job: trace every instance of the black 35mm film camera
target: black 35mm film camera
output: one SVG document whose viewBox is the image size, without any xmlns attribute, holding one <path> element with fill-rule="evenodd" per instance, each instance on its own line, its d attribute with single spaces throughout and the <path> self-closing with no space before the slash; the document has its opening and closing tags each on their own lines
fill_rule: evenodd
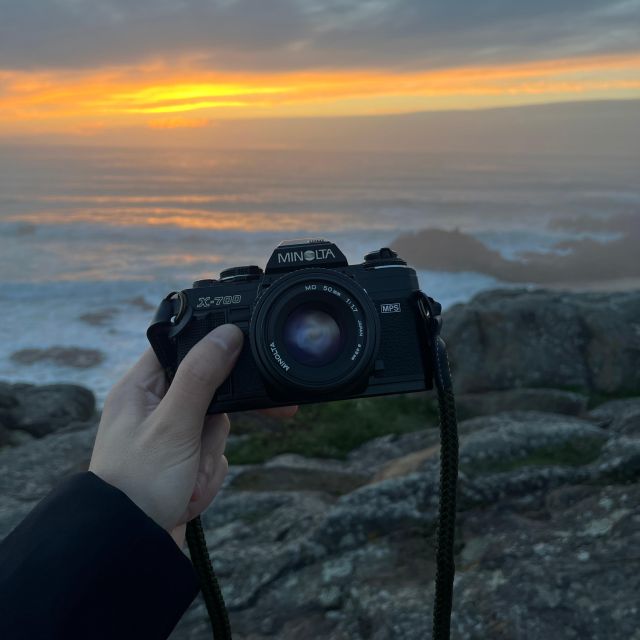
<svg viewBox="0 0 640 640">
<path fill-rule="evenodd" d="M 162 303 L 148 332 L 149 340 L 170 378 L 184 357 L 200 339 L 217 326 L 227 323 L 235 324 L 246 334 L 243 350 L 231 375 L 218 390 L 209 409 L 211 413 L 224 412 L 418 391 L 433 388 L 432 360 L 427 356 L 428 322 L 439 322 L 440 305 L 420 291 L 416 272 L 388 248 L 369 253 L 361 264 L 350 265 L 336 244 L 324 240 L 306 239 L 281 243 L 272 254 L 264 271 L 256 265 L 226 269 L 218 279 L 196 281 L 192 288 L 170 294 Z"/>
</svg>

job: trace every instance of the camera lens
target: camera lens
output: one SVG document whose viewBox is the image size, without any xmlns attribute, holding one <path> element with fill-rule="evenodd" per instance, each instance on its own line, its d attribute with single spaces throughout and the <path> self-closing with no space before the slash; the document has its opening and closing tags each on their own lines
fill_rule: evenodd
<svg viewBox="0 0 640 640">
<path fill-rule="evenodd" d="M 257 369 L 269 388 L 279 396 L 301 400 L 308 397 L 336 393 L 355 393 L 367 386 L 379 341 L 379 323 L 376 311 L 366 291 L 353 279 L 329 269 L 305 269 L 284 275 L 265 289 L 258 299 L 251 319 L 250 334 L 251 347 Z"/>
<path fill-rule="evenodd" d="M 343 337 L 342 332 L 334 317 L 313 303 L 308 303 L 300 306 L 293 311 L 286 320 L 283 327 L 283 335 L 284 345 L 295 360 L 305 365 L 312 366 L 324 366 L 334 361 L 340 353 L 343 343 Z"/>
</svg>

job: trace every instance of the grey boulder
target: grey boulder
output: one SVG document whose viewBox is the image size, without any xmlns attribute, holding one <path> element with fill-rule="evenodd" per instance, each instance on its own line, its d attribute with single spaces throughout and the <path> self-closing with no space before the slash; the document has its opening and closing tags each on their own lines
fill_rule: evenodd
<svg viewBox="0 0 640 640">
<path fill-rule="evenodd" d="M 27 384 L 14 384 L 0 383 L 0 422 L 5 429 L 25 431 L 35 437 L 40 437 L 58 430 L 75 426 L 82 426 L 86 423 L 95 419 L 95 397 L 91 391 L 81 386 L 69 384 L 61 384 L 38 386 Z"/>
<path fill-rule="evenodd" d="M 639 393 L 640 384 L 640 291 L 613 293 L 566 293 L 557 291 L 516 289 L 489 291 L 476 296 L 467 304 L 453 306 L 444 316 L 443 330 L 452 363 L 454 383 L 459 393 L 471 393 L 523 387 L 579 390 L 587 394 L 602 393 L 606 394 Z"/>
</svg>

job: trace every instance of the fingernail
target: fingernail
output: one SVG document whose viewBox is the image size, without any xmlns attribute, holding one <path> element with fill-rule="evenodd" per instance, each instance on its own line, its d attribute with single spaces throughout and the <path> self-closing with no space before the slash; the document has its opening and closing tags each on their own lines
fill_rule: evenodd
<svg viewBox="0 0 640 640">
<path fill-rule="evenodd" d="M 226 324 L 218 327 L 207 335 L 207 339 L 211 340 L 214 342 L 229 354 L 234 354 L 241 349 L 243 341 L 243 333 L 236 325 L 230 324 Z"/>
</svg>

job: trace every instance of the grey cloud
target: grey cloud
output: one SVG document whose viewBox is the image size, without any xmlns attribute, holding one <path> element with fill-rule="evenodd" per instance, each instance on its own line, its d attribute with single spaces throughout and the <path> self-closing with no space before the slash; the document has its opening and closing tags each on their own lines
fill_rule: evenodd
<svg viewBox="0 0 640 640">
<path fill-rule="evenodd" d="M 196 52 L 206 54 L 203 63 L 213 68 L 282 69 L 369 66 L 425 68 L 449 66 L 463 62 L 491 62 L 640 50 L 640 0 L 627 0 L 606 3 L 596 0 L 540 0 L 536 2 L 507 0 L 261 0 L 0 0 L 0 68 L 75 67 L 129 63 L 157 56 L 170 57 Z"/>
</svg>

